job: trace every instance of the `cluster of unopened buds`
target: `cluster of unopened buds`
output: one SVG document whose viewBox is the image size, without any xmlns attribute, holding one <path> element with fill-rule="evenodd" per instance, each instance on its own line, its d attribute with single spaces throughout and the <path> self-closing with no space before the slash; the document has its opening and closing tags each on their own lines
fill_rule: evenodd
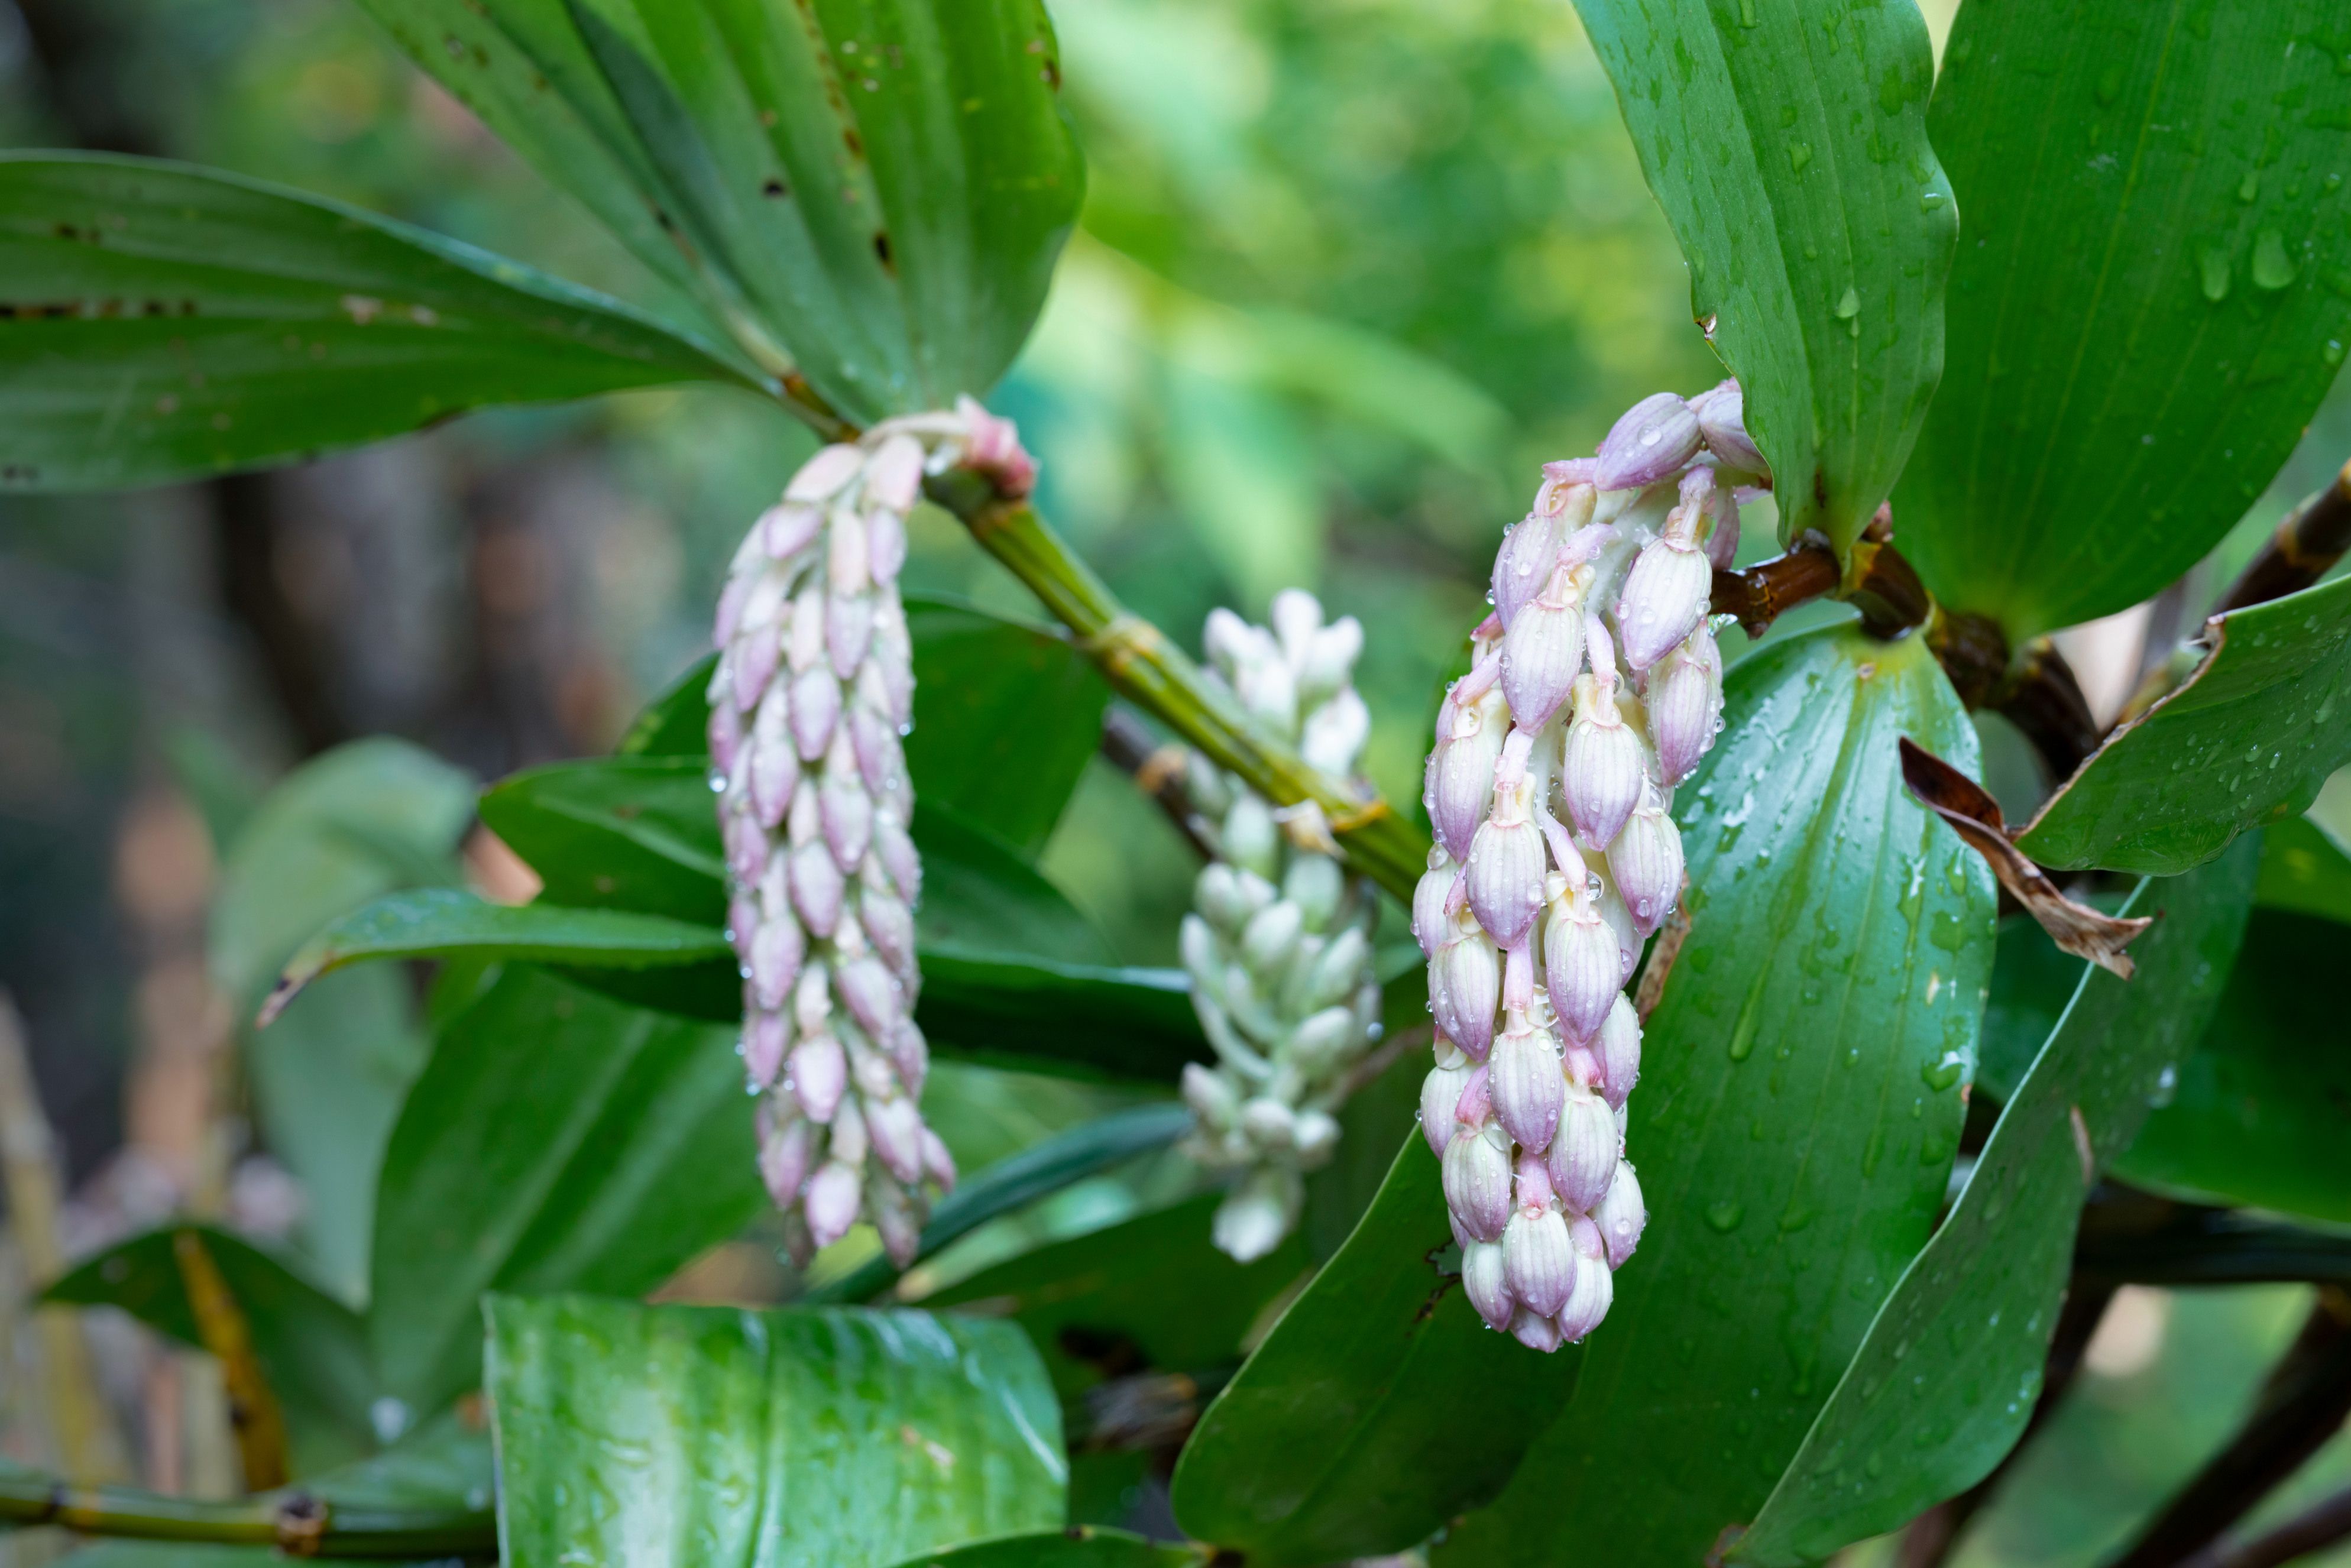
<svg viewBox="0 0 2351 1568">
<path fill-rule="evenodd" d="M 1638 403 L 1615 424 L 1593 458 L 1549 464 L 1531 514 L 1504 538 L 1493 572 L 1493 613 L 1473 632 L 1474 668 L 1450 688 L 1440 709 L 1424 796 L 1437 843 L 1414 900 L 1414 931 L 1428 958 L 1437 1063 L 1422 1089 L 1421 1128 L 1438 1156 L 1468 1296 L 1487 1323 L 1542 1352 L 1583 1339 L 1613 1304 L 1614 1270 L 1631 1257 L 1647 1218 L 1642 1192 L 1624 1153 L 1625 1105 L 1639 1071 L 1642 1025 L 1625 990 L 1644 943 L 1671 915 L 1684 882 L 1684 856 L 1670 802 L 1720 729 L 1721 665 L 1708 613 L 1711 574 L 1736 552 L 1740 491 L 1769 487 L 1768 473 L 1744 426 L 1740 389 L 1729 381 L 1693 400 L 1661 392 Z"/>
<path fill-rule="evenodd" d="M 800 1263 L 867 1217 L 901 1267 L 914 1256 L 927 1207 L 926 1184 L 952 1188 L 954 1162 L 917 1109 L 928 1064 L 927 1044 L 912 1016 L 919 985 L 914 915 L 922 867 L 909 831 L 913 802 L 901 739 L 912 723 L 911 643 L 896 579 L 906 555 L 907 521 L 926 476 L 959 465 L 977 471 L 1008 497 L 1027 493 L 1035 469 L 1010 426 L 967 398 L 954 411 L 885 421 L 857 441 L 823 446 L 789 480 L 780 502 L 757 519 L 737 553 L 718 605 L 708 733 L 730 890 L 728 931 L 744 975 L 743 1055 L 755 1094 L 759 1173 L 784 1215 L 787 1247 Z"/>
<path fill-rule="evenodd" d="M 1295 1227 L 1304 1198 L 1304 1174 L 1328 1162 L 1341 1136 L 1336 1113 L 1380 1030 L 1380 998 L 1371 939 L 1377 909 L 1370 884 L 1343 872 L 1323 820 L 1311 804 L 1281 811 L 1194 753 L 1187 789 L 1216 852 L 1196 884 L 1196 912 L 1185 916 L 1180 943 L 1196 1010 L 1218 1062 L 1186 1066 L 1182 1090 L 1197 1120 L 1186 1149 L 1204 1165 L 1242 1173 L 1213 1220 L 1215 1244 L 1242 1262 L 1267 1254 Z M 1325 625 L 1318 601 L 1294 589 L 1275 597 L 1270 632 L 1221 609 L 1211 613 L 1204 640 L 1210 664 L 1260 727 L 1296 747 L 1311 764 L 1336 778 L 1351 778 L 1369 733 L 1369 711 L 1350 683 L 1364 633 L 1352 616 Z"/>
</svg>

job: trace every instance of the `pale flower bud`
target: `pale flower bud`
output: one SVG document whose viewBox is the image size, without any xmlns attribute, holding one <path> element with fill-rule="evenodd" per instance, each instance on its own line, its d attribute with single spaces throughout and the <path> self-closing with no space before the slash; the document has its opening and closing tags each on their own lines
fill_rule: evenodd
<svg viewBox="0 0 2351 1568">
<path fill-rule="evenodd" d="M 847 1087 L 847 1060 L 840 1040 L 828 1034 L 806 1040 L 792 1051 L 789 1059 L 789 1084 L 801 1110 L 813 1122 L 824 1124 L 834 1120 Z"/>
<path fill-rule="evenodd" d="M 1608 851 L 1608 866 L 1635 927 L 1645 936 L 1662 924 L 1679 893 L 1685 865 L 1679 833 L 1654 788 L 1645 788 L 1643 799 Z"/>
<path fill-rule="evenodd" d="M 1496 772 L 1510 726 L 1506 700 L 1499 691 L 1489 691 L 1474 702 L 1458 706 L 1448 698 L 1444 719 L 1450 732 L 1441 736 L 1428 763 L 1425 800 L 1438 844 L 1456 861 L 1466 860 L 1477 831 L 1490 812 Z"/>
<path fill-rule="evenodd" d="M 1661 781 L 1669 787 L 1689 778 L 1717 736 L 1723 704 L 1721 659 L 1711 630 L 1702 622 L 1653 668 L 1647 682 L 1646 703 L 1649 731 L 1656 753 Z"/>
<path fill-rule="evenodd" d="M 814 505 L 827 501 L 842 492 L 861 474 L 866 460 L 864 451 L 855 444 L 837 444 L 820 448 L 790 478 L 784 492 L 784 501 Z"/>
<path fill-rule="evenodd" d="M 1595 1041 L 1599 1070 L 1598 1088 L 1612 1109 L 1622 1110 L 1638 1078 L 1643 1034 L 1637 1014 L 1630 999 L 1619 992 L 1614 1001 Z"/>
<path fill-rule="evenodd" d="M 1572 1245 L 1567 1219 L 1555 1208 L 1522 1207 L 1510 1218 L 1502 1240 L 1506 1275 L 1512 1294 L 1531 1312 L 1542 1318 L 1553 1317 L 1565 1306 L 1575 1284 L 1576 1255 Z"/>
<path fill-rule="evenodd" d="M 1221 1131 L 1233 1125 L 1238 1115 L 1239 1099 L 1228 1078 L 1198 1062 L 1186 1062 L 1181 1076 L 1181 1092 L 1185 1101 L 1204 1125 Z"/>
<path fill-rule="evenodd" d="M 1577 1214 L 1588 1213 L 1604 1195 L 1617 1163 L 1622 1137 L 1614 1113 L 1599 1096 L 1579 1086 L 1568 1087 L 1558 1128 L 1545 1157 L 1545 1167 L 1562 1205 Z"/>
<path fill-rule="evenodd" d="M 1770 480 L 1768 465 L 1748 433 L 1743 417 L 1743 392 L 1735 379 L 1729 379 L 1688 402 L 1704 444 L 1725 469 L 1740 475 L 1760 477 L 1768 487 Z"/>
<path fill-rule="evenodd" d="M 1459 871 L 1441 848 L 1432 848 L 1427 861 L 1428 868 L 1416 886 L 1412 905 L 1412 931 L 1426 956 L 1433 957 L 1440 943 L 1447 937 L 1450 923 L 1445 906 Z"/>
<path fill-rule="evenodd" d="M 1628 667 L 1636 672 L 1645 670 L 1691 632 L 1706 613 L 1711 589 L 1712 568 L 1698 544 L 1680 528 L 1669 526 L 1667 531 L 1643 547 L 1631 570 L 1614 612 L 1622 650 Z"/>
<path fill-rule="evenodd" d="M 1255 1168 L 1225 1199 L 1212 1220 L 1212 1239 L 1218 1249 L 1239 1262 L 1249 1262 L 1270 1252 L 1294 1224 L 1304 1194 L 1295 1174 L 1270 1166 Z"/>
<path fill-rule="evenodd" d="M 1614 669 L 1605 682 L 1587 674 L 1577 680 L 1575 715 L 1566 735 L 1561 782 L 1570 814 L 1584 846 L 1601 851 L 1614 840 L 1637 803 L 1646 770 L 1642 743 L 1622 718 L 1614 695 Z"/>
<path fill-rule="evenodd" d="M 1684 399 L 1671 392 L 1658 392 L 1642 400 L 1617 421 L 1600 445 L 1593 479 L 1600 490 L 1636 489 L 1660 482 L 1684 467 L 1700 448 L 1701 437 L 1698 421 Z"/>
<path fill-rule="evenodd" d="M 1505 633 L 1501 646 L 1500 682 L 1517 727 L 1530 732 L 1541 728 L 1566 698 L 1585 655 L 1583 583 L 1590 569 L 1560 562 L 1543 591 L 1521 610 Z"/>
<path fill-rule="evenodd" d="M 803 1199 L 808 1226 L 817 1247 L 826 1247 L 846 1235 L 859 1215 L 862 1186 L 856 1167 L 837 1159 L 826 1162 L 807 1183 Z"/>
<path fill-rule="evenodd" d="M 1571 886 L 1552 906 L 1543 933 L 1546 990 L 1565 1040 L 1577 1045 L 1593 1039 L 1622 991 L 1621 950 L 1614 934 L 1601 917 L 1594 902 L 1583 889 Z"/>
<path fill-rule="evenodd" d="M 1499 1243 L 1472 1240 L 1462 1248 L 1462 1278 L 1465 1294 L 1489 1327 L 1499 1331 L 1509 1328 L 1518 1306 L 1508 1281 L 1504 1249 Z"/>
<path fill-rule="evenodd" d="M 1531 784 L 1522 774 L 1514 785 L 1498 787 L 1493 813 L 1474 837 L 1468 861 L 1467 900 L 1480 926 L 1502 947 L 1516 946 L 1531 929 L 1542 906 L 1546 860 L 1541 834 L 1531 820 Z"/>
<path fill-rule="evenodd" d="M 1492 602 L 1506 630 L 1513 623 L 1520 610 L 1537 596 L 1549 582 L 1567 531 L 1559 514 L 1534 513 L 1505 533 L 1492 576 Z"/>
<path fill-rule="evenodd" d="M 1524 1346 L 1548 1354 L 1557 1350 L 1562 1342 L 1559 1327 L 1553 1320 L 1540 1316 L 1530 1309 L 1522 1308 L 1514 1315 L 1510 1331 Z"/>
<path fill-rule="evenodd" d="M 1606 1244 L 1600 1239 L 1600 1232 L 1588 1218 L 1569 1221 L 1568 1235 L 1575 1244 L 1575 1291 L 1559 1315 L 1559 1336 L 1572 1345 L 1599 1326 L 1616 1297 L 1616 1277 L 1609 1271 Z"/>
<path fill-rule="evenodd" d="M 1353 774 L 1370 733 L 1371 715 L 1362 697 L 1350 687 L 1341 691 L 1306 715 L 1300 730 L 1300 753 L 1307 763 L 1323 771 L 1343 779 Z"/>
<path fill-rule="evenodd" d="M 1439 951 L 1430 968 L 1431 1002 L 1439 1030 L 1474 1059 L 1484 1060 L 1491 1045 L 1500 988 L 1500 965 L 1498 954 L 1485 935 L 1474 927 Z"/>
<path fill-rule="evenodd" d="M 1605 1242 L 1607 1264 L 1612 1270 L 1621 1268 L 1635 1250 L 1647 1218 L 1644 1198 L 1632 1165 L 1620 1159 L 1607 1192 L 1590 1216 Z"/>
<path fill-rule="evenodd" d="M 913 1100 L 901 1094 L 885 1100 L 867 1100 L 865 1124 L 873 1152 L 884 1167 L 904 1183 L 918 1184 L 923 1176 L 922 1145 L 923 1124 Z"/>
<path fill-rule="evenodd" d="M 1489 1092 L 1498 1120 L 1515 1141 L 1527 1148 L 1541 1149 L 1551 1144 L 1566 1092 L 1557 1045 L 1521 1014 L 1512 1014 L 1512 1025 L 1496 1040 L 1489 1062 Z"/>
<path fill-rule="evenodd" d="M 1443 1187 L 1450 1211 L 1469 1235 L 1480 1240 L 1499 1241 L 1510 1211 L 1510 1161 L 1505 1136 L 1498 1124 L 1489 1123 L 1459 1131 L 1448 1144 L 1442 1159 Z"/>
<path fill-rule="evenodd" d="M 762 1142 L 758 1157 L 761 1177 L 775 1202 L 780 1207 L 789 1207 L 798 1197 L 812 1157 L 813 1134 L 810 1123 L 795 1119 L 772 1131 Z"/>
<path fill-rule="evenodd" d="M 1421 1130 L 1433 1154 L 1442 1156 L 1457 1128 L 1456 1108 L 1473 1069 L 1468 1059 L 1456 1051 L 1453 1064 L 1434 1066 L 1424 1080 L 1420 1099 L 1419 1120 Z"/>
</svg>

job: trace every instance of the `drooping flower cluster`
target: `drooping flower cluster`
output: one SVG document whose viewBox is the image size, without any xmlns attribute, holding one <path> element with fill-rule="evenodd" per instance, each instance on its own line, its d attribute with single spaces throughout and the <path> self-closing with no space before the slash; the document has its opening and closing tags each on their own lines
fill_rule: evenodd
<svg viewBox="0 0 2351 1568">
<path fill-rule="evenodd" d="M 1368 882 L 1347 874 L 1331 848 L 1327 826 L 1311 805 L 1282 812 L 1195 754 L 1188 781 L 1194 803 L 1209 821 L 1217 858 L 1202 871 L 1180 940 L 1196 1008 L 1219 1064 L 1186 1066 L 1182 1090 L 1197 1120 L 1186 1149 L 1205 1165 L 1244 1172 L 1214 1218 L 1215 1243 L 1242 1262 L 1265 1255 L 1295 1227 L 1304 1197 L 1303 1174 L 1328 1162 L 1341 1134 L 1334 1113 L 1349 1091 L 1351 1073 L 1379 1036 L 1380 1001 L 1371 940 L 1377 908 Z M 1314 597 L 1292 589 L 1275 597 L 1269 632 L 1220 608 L 1210 614 L 1204 641 L 1211 665 L 1260 727 L 1297 747 L 1307 761 L 1336 778 L 1352 777 L 1369 732 L 1369 712 L 1350 682 L 1364 634 L 1352 616 L 1325 625 Z"/>
<path fill-rule="evenodd" d="M 731 897 L 727 927 L 744 974 L 744 1059 L 756 1094 L 759 1172 L 785 1216 L 788 1248 L 800 1262 L 868 1217 L 901 1266 L 914 1257 L 927 1207 L 925 1183 L 952 1188 L 954 1162 L 917 1110 L 929 1053 L 912 1015 L 919 984 L 914 933 L 922 868 L 909 831 L 913 802 L 901 740 L 912 722 L 911 644 L 896 580 L 906 553 L 906 523 L 926 475 L 960 464 L 984 474 L 1008 497 L 1026 494 L 1035 472 L 1010 425 L 965 399 L 955 412 L 886 421 L 855 443 L 824 446 L 791 477 L 780 502 L 757 519 L 737 553 L 717 609 L 709 737 Z"/>
<path fill-rule="evenodd" d="M 1693 400 L 1659 392 L 1627 412 L 1591 459 L 1549 464 L 1531 513 L 1504 537 L 1493 573 L 1493 614 L 1474 632 L 1475 664 L 1442 702 L 1424 795 L 1437 842 L 1414 901 L 1414 931 L 1427 956 L 1437 1061 L 1422 1090 L 1421 1127 L 1441 1163 L 1468 1295 L 1487 1323 L 1547 1353 L 1590 1333 L 1613 1303 L 1613 1272 L 1633 1254 L 1647 1216 L 1634 1168 L 1624 1157 L 1625 1105 L 1640 1067 L 1641 1023 L 1625 990 L 1645 941 L 1668 917 L 1679 894 L 1685 862 L 1670 801 L 1720 728 L 1721 664 L 1708 616 L 1710 573 L 1737 549 L 1739 487 L 1769 486 L 1763 461 L 1745 432 L 1740 389 L 1729 381 Z"/>
</svg>

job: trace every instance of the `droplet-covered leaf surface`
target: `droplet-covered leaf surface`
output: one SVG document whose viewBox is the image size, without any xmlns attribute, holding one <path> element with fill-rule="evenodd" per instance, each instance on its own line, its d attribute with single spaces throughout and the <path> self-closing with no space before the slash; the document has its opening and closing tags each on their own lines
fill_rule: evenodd
<svg viewBox="0 0 2351 1568">
<path fill-rule="evenodd" d="M 1761 648 L 1729 673 L 1727 727 L 1698 777 L 1677 792 L 1691 876 L 1690 930 L 1649 1027 L 1627 1140 L 1652 1216 L 1639 1249 L 1617 1274 L 1614 1308 L 1583 1349 L 1584 1372 L 1563 1417 L 1534 1444 L 1507 1492 L 1438 1548 L 1438 1568 L 1550 1564 L 1600 1536 L 1613 1568 L 1680 1568 L 1703 1560 L 1725 1528 L 1752 1521 L 1902 1270 L 1927 1238 L 1956 1151 L 1993 950 L 1994 883 L 1981 861 L 1904 789 L 1896 743 L 1904 735 L 1967 769 L 1976 762 L 1973 727 L 1920 641 L 1878 643 L 1848 626 L 1799 635 Z"/>
</svg>

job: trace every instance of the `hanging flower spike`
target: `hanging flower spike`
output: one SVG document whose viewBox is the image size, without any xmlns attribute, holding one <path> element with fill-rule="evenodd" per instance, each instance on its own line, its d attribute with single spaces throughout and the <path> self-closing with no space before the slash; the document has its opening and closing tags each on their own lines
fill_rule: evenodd
<svg viewBox="0 0 2351 1568">
<path fill-rule="evenodd" d="M 1267 1254 L 1294 1228 L 1304 1200 L 1304 1174 L 1328 1162 L 1339 1138 L 1338 1111 L 1353 1069 L 1379 1037 L 1380 1000 L 1370 937 L 1377 911 L 1371 886 L 1313 845 L 1328 836 L 1302 820 L 1290 832 L 1264 800 L 1197 758 L 1191 777 L 1195 802 L 1214 816 L 1217 856 L 1196 881 L 1195 911 L 1184 918 L 1180 946 L 1196 1007 L 1218 1063 L 1187 1065 L 1182 1091 L 1196 1119 L 1185 1150 L 1207 1167 L 1240 1173 L 1213 1223 L 1215 1244 L 1241 1262 Z M 1260 726 L 1295 745 L 1313 766 L 1342 778 L 1352 776 L 1369 732 L 1369 713 L 1350 683 L 1364 635 L 1353 617 L 1325 624 L 1314 597 L 1292 589 L 1275 597 L 1270 632 L 1220 608 L 1209 616 L 1203 641 L 1211 668 Z M 1439 893 L 1415 917 L 1432 942 L 1445 915 Z M 1468 1073 L 1465 1058 L 1452 1093 Z"/>
<path fill-rule="evenodd" d="M 1695 769 L 1720 727 L 1721 663 L 1707 612 L 1711 570 L 1736 549 L 1739 486 L 1769 487 L 1769 476 L 1745 429 L 1738 384 L 1729 382 L 1692 400 L 1661 392 L 1625 413 L 1593 457 L 1548 464 L 1530 516 L 1505 535 L 1493 571 L 1495 613 L 1475 633 L 1473 666 L 1442 703 L 1424 794 L 1437 841 L 1413 902 L 1414 933 L 1427 956 L 1437 1059 L 1421 1094 L 1421 1129 L 1440 1161 L 1468 1296 L 1486 1323 L 1541 1352 L 1580 1340 L 1604 1319 L 1614 1299 L 1613 1271 L 1633 1258 L 1647 1213 L 1623 1142 L 1623 1110 L 1640 1070 L 1641 1024 L 1624 989 L 1643 942 L 1671 913 L 1685 871 L 1671 791 Z"/>
<path fill-rule="evenodd" d="M 730 890 L 728 930 L 744 974 L 744 1061 L 755 1093 L 759 1175 L 786 1218 L 786 1245 L 799 1264 L 866 1218 L 902 1268 L 915 1255 L 930 1188 L 952 1190 L 954 1162 L 917 1110 L 929 1056 L 912 1014 L 919 988 L 912 915 L 920 896 L 920 864 L 907 831 L 913 806 L 899 738 L 912 720 L 911 645 L 896 580 L 906 553 L 906 522 L 926 475 L 961 465 L 984 474 L 1008 499 L 1026 494 L 1036 474 L 1011 425 L 965 399 L 955 413 L 887 421 L 853 444 L 826 445 L 801 466 L 739 547 L 717 610 L 709 732 Z"/>
</svg>

